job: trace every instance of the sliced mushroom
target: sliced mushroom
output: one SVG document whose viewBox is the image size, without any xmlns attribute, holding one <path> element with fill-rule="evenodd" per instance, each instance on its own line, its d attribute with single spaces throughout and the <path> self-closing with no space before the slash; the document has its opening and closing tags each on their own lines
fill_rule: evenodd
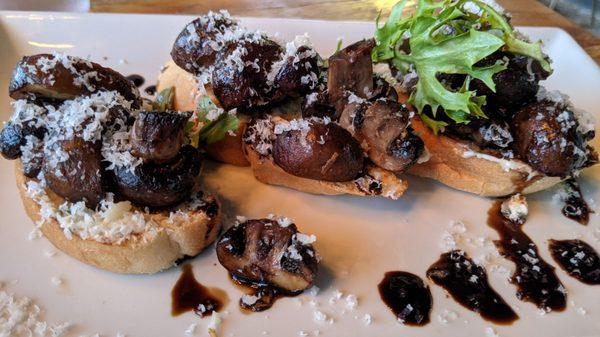
<svg viewBox="0 0 600 337">
<path fill-rule="evenodd" d="M 201 165 L 201 159 L 197 149 L 189 145 L 185 145 L 181 149 L 177 157 L 173 159 L 170 163 L 160 165 L 153 163 L 147 163 L 137 166 L 133 171 L 129 168 L 125 167 L 117 167 L 114 171 L 114 178 L 117 191 L 126 199 L 140 206 L 145 206 L 155 208 L 165 207 L 173 205 L 181 201 L 189 195 L 195 185 L 198 174 L 199 176 Z"/>
<path fill-rule="evenodd" d="M 373 39 L 358 41 L 357 42 L 337 52 L 329 58 L 328 79 L 327 86 L 331 103 L 336 106 L 336 110 L 340 113 L 344 109 L 344 101 L 347 90 L 362 98 L 368 98 L 373 89 L 373 69 L 371 56 L 371 52 L 376 43 Z"/>
<path fill-rule="evenodd" d="M 385 99 L 379 99 L 374 102 L 362 100 L 347 104 L 340 118 L 340 125 L 351 133 L 360 141 L 370 160 L 378 166 L 387 170 L 398 172 L 403 172 L 417 162 L 424 149 L 424 142 L 414 134 L 409 122 L 410 113 L 405 106 L 393 101 Z"/>
<path fill-rule="evenodd" d="M 589 151 L 586 145 L 585 136 L 578 131 L 579 123 L 572 111 L 563 105 L 545 101 L 532 104 L 522 109 L 516 114 L 512 124 L 512 133 L 514 137 L 513 150 L 536 170 L 550 176 L 566 177 L 570 175 L 576 170 L 585 166 L 588 161 Z"/>
<path fill-rule="evenodd" d="M 215 96 L 226 111 L 235 108 L 249 108 L 267 104 L 270 100 L 268 94 L 273 87 L 268 85 L 267 77 L 269 72 L 282 51 L 278 44 L 268 39 L 264 39 L 259 42 L 252 42 L 242 41 L 229 44 L 217 54 L 212 75 L 212 88 Z"/>
<path fill-rule="evenodd" d="M 260 220 L 249 220 L 243 223 L 236 225 L 225 232 L 217 242 L 216 249 L 218 260 L 234 277 L 243 279 L 260 286 L 268 285 L 283 289 L 290 292 L 302 291 L 310 287 L 314 282 L 318 267 L 318 263 L 315 251 L 312 244 L 303 242 L 295 224 L 281 224 L 277 221 L 266 219 Z"/>
<path fill-rule="evenodd" d="M 153 162 L 159 164 L 167 162 L 174 158 L 179 152 L 184 142 L 184 127 L 191 116 L 190 112 L 182 113 L 171 111 L 162 112 L 158 111 L 144 111 L 139 113 L 131 131 L 132 154 L 137 157 L 144 159 L 145 162 Z"/>
<path fill-rule="evenodd" d="M 227 16 L 217 13 L 212 13 L 212 15 L 206 15 L 196 19 L 190 23 L 181 31 L 172 47 L 171 54 L 172 59 L 178 66 L 187 71 L 194 74 L 198 74 L 204 68 L 210 67 L 214 63 L 216 55 L 222 43 L 216 41 L 218 36 L 223 37 L 227 31 L 237 26 L 237 23 Z"/>
<path fill-rule="evenodd" d="M 25 99 L 38 98 L 52 100 L 66 100 L 81 96 L 89 95 L 100 90 L 117 91 L 126 99 L 133 102 L 135 107 L 140 105 L 140 98 L 138 90 L 133 83 L 117 72 L 109 68 L 103 67 L 95 63 L 75 57 L 56 54 L 38 54 L 31 56 L 26 56 L 15 66 L 9 87 L 10 96 L 14 99 Z"/>
<path fill-rule="evenodd" d="M 44 162 L 43 171 L 45 179 L 49 188 L 55 193 L 69 201 L 74 202 L 85 201 L 90 208 L 94 208 L 104 196 L 106 191 L 106 185 L 103 173 L 101 149 L 101 142 L 93 143 L 84 141 L 82 138 L 76 137 L 75 139 L 59 141 L 56 144 L 57 148 L 53 150 L 67 156 L 66 160 L 58 162 L 58 154 L 52 158 L 48 159 Z"/>
<path fill-rule="evenodd" d="M 299 130 L 286 131 L 278 135 L 273 144 L 273 156 L 275 163 L 285 171 L 296 176 L 311 179 L 338 182 L 351 180 L 357 177 L 364 167 L 364 156 L 359 144 L 350 133 L 334 123 L 325 124 L 314 121 Z"/>
</svg>

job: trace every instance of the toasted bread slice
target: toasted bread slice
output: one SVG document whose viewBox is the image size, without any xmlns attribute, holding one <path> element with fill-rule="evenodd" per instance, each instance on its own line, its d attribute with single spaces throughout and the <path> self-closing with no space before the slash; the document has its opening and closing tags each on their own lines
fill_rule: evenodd
<svg viewBox="0 0 600 337">
<path fill-rule="evenodd" d="M 40 229 L 44 236 L 57 248 L 67 254 L 85 263 L 99 268 L 118 273 L 137 274 L 148 274 L 155 273 L 173 266 L 175 261 L 185 256 L 195 256 L 216 240 L 221 227 L 219 206 L 214 196 L 206 195 L 202 197 L 203 201 L 212 205 L 212 209 L 208 212 L 203 209 L 192 208 L 180 210 L 174 217 L 169 210 L 150 214 L 144 212 L 144 220 L 153 222 L 153 227 L 146 232 L 132 235 L 119 243 L 113 242 L 103 242 L 92 239 L 82 239 L 74 232 L 69 239 L 54 216 L 43 221 L 41 215 L 42 205 L 28 194 L 27 185 L 31 180 L 23 175 L 21 164 L 17 160 L 16 171 L 16 177 L 18 189 L 27 214 L 34 223 L 42 223 Z M 46 189 L 46 195 L 53 206 L 58 208 L 65 200 Z"/>
<path fill-rule="evenodd" d="M 198 81 L 192 74 L 187 72 L 170 60 L 163 68 L 158 78 L 157 89 L 158 92 L 170 87 L 175 87 L 174 100 L 175 110 L 182 111 L 195 111 L 199 99 L 208 95 L 200 90 Z M 242 146 L 242 142 L 241 138 L 246 126 L 246 121 L 241 121 L 238 130 L 232 134 L 227 134 L 223 140 L 216 142 L 204 147 L 211 158 L 217 161 L 238 166 L 248 166 L 250 165 L 244 154 Z"/>
<path fill-rule="evenodd" d="M 260 153 L 256 152 L 251 144 L 245 144 L 246 155 L 254 172 L 255 177 L 260 181 L 267 184 L 282 186 L 308 193 L 322 195 L 341 195 L 345 194 L 363 196 L 380 196 L 394 200 L 399 199 L 407 189 L 408 185 L 406 181 L 401 179 L 391 172 L 372 165 L 368 165 L 365 175 L 352 181 L 344 182 L 331 182 L 304 178 L 292 175 L 286 172 L 280 167 L 275 164 L 271 156 L 262 156 Z"/>
<path fill-rule="evenodd" d="M 537 172 L 529 165 L 519 160 L 507 160 L 479 153 L 471 144 L 439 134 L 435 135 L 418 117 L 414 117 L 412 124 L 414 129 L 424 142 L 430 157 L 428 161 L 413 166 L 408 172 L 415 175 L 434 179 L 450 187 L 467 192 L 489 197 L 498 197 L 513 194 L 518 192 L 526 194 L 533 193 L 549 188 L 561 181 L 559 177 L 549 177 Z"/>
</svg>

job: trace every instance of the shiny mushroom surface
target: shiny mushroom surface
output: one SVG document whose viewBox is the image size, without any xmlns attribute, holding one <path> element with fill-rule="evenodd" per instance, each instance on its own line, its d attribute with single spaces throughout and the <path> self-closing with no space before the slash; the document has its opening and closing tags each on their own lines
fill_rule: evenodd
<svg viewBox="0 0 600 337">
<path fill-rule="evenodd" d="M 325 123 L 307 120 L 302 120 L 303 124 L 298 129 L 286 130 L 278 134 L 273 144 L 273 158 L 275 163 L 285 171 L 293 175 L 311 179 L 337 182 L 350 181 L 357 177 L 362 171 L 364 167 L 364 156 L 359 144 L 350 133 L 335 123 Z"/>
<path fill-rule="evenodd" d="M 218 260 L 232 275 L 258 285 L 267 285 L 279 288 L 289 292 L 295 292 L 304 290 L 310 287 L 314 282 L 318 268 L 318 262 L 315 249 L 312 244 L 313 239 L 309 236 L 298 232 L 296 225 L 284 220 L 261 219 L 259 220 L 250 220 L 235 225 L 225 232 L 217 242 L 216 249 Z"/>
<path fill-rule="evenodd" d="M 513 150 L 536 170 L 550 176 L 566 177 L 572 175 L 575 171 L 584 167 L 595 154 L 586 144 L 586 135 L 579 131 L 579 122 L 571 109 L 564 105 L 548 101 L 542 101 L 523 108 L 515 115 L 512 125 L 512 132 L 514 137 Z"/>
<path fill-rule="evenodd" d="M 9 88 L 10 97 L 14 99 L 32 99 L 65 100 L 87 95 L 102 90 L 119 92 L 124 98 L 133 102 L 137 105 L 141 104 L 139 92 L 133 83 L 117 72 L 93 62 L 76 57 L 56 53 L 54 54 L 40 54 L 24 57 L 19 61 L 14 69 Z"/>
<path fill-rule="evenodd" d="M 141 111 L 136 119 L 131 130 L 132 155 L 141 158 L 146 162 L 153 162 L 159 164 L 166 163 L 173 159 L 179 152 L 185 141 L 184 130 L 186 124 L 191 116 L 191 112 L 180 113 L 175 111 Z"/>
<path fill-rule="evenodd" d="M 63 161 L 59 161 L 55 158 L 46 158 L 43 168 L 44 178 L 49 188 L 58 195 L 72 202 L 85 201 L 90 208 L 94 208 L 104 196 L 106 191 L 106 176 L 103 169 L 100 143 L 95 143 L 87 142 L 78 137 L 73 139 L 61 141 L 57 144 L 58 150 L 68 154 L 68 158 Z"/>
<path fill-rule="evenodd" d="M 361 98 L 368 98 L 373 89 L 373 69 L 371 57 L 371 51 L 375 45 L 375 41 L 371 39 L 359 41 L 337 52 L 329 58 L 328 79 L 327 85 L 330 101 L 336 108 L 339 113 L 343 109 L 346 92 L 351 92 Z"/>
<path fill-rule="evenodd" d="M 201 158 L 197 149 L 189 145 L 185 145 L 181 149 L 178 155 L 170 162 L 165 164 L 145 163 L 138 166 L 133 170 L 126 167 L 119 167 L 115 168 L 114 173 L 115 188 L 120 195 L 135 204 L 155 208 L 167 207 L 176 204 L 186 198 L 190 194 L 194 187 L 201 168 Z"/>
</svg>

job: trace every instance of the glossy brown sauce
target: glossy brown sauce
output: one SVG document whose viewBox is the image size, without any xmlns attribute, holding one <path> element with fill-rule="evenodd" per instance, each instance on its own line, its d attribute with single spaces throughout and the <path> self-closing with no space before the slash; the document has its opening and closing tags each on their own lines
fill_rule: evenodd
<svg viewBox="0 0 600 337">
<path fill-rule="evenodd" d="M 595 285 L 600 284 L 600 258 L 597 252 L 588 244 L 580 240 L 549 240 L 549 249 L 554 260 L 571 276 L 586 284 Z"/>
<path fill-rule="evenodd" d="M 580 189 L 579 184 L 575 179 L 569 179 L 564 182 L 564 186 L 566 194 L 565 204 L 562 209 L 562 214 L 566 217 L 573 220 L 578 222 L 583 225 L 588 225 L 590 213 L 594 213 L 590 209 L 587 203 L 584 199 Z"/>
<path fill-rule="evenodd" d="M 144 89 L 144 92 L 148 95 L 152 96 L 152 95 L 156 94 L 157 89 L 156 85 L 150 85 Z"/>
<path fill-rule="evenodd" d="M 500 253 L 516 265 L 516 270 L 511 277 L 511 282 L 517 286 L 517 296 L 520 300 L 532 302 L 538 307 L 545 310 L 561 311 L 565 309 L 566 303 L 566 291 L 556 274 L 553 267 L 544 261 L 538 254 L 537 246 L 522 230 L 522 223 L 513 222 L 503 217 L 501 211 L 502 201 L 496 201 L 488 212 L 488 225 L 498 232 L 500 239 L 494 242 Z"/>
<path fill-rule="evenodd" d="M 143 76 L 137 74 L 133 74 L 126 77 L 126 78 L 130 81 L 137 87 L 139 88 L 140 87 L 145 83 L 145 80 Z"/>
<path fill-rule="evenodd" d="M 187 264 L 182 267 L 182 274 L 174 286 L 171 293 L 172 299 L 172 308 L 171 312 L 172 316 L 177 316 L 188 311 L 193 311 L 201 317 L 207 316 L 212 314 L 212 312 L 221 310 L 228 300 L 226 293 L 219 289 L 205 287 L 196 280 L 193 273 L 191 265 Z"/>
<path fill-rule="evenodd" d="M 420 326 L 427 324 L 430 320 L 430 313 L 432 305 L 432 296 L 429 288 L 420 277 L 407 272 L 399 271 L 386 272 L 383 279 L 378 286 L 379 293 L 384 303 L 389 307 L 400 322 L 407 325 Z"/>
<path fill-rule="evenodd" d="M 256 283 L 241 277 L 230 274 L 230 277 L 233 283 L 246 294 L 240 298 L 239 305 L 242 310 L 247 313 L 252 312 L 261 312 L 270 309 L 279 298 L 286 297 L 295 297 L 302 293 L 302 291 L 296 292 L 291 292 L 269 285 L 260 283 Z"/>
<path fill-rule="evenodd" d="M 436 284 L 444 288 L 455 300 L 468 309 L 480 314 L 485 320 L 493 322 L 497 324 L 509 324 L 520 318 L 513 310 L 491 286 L 488 282 L 486 272 L 484 268 L 474 263 L 464 251 L 456 250 L 442 254 L 437 262 L 431 265 L 427 272 L 427 276 Z"/>
</svg>

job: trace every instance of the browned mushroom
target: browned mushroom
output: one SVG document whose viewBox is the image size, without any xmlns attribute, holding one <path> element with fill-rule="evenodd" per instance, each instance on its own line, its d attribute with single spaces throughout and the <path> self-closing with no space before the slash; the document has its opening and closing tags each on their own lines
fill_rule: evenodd
<svg viewBox="0 0 600 337">
<path fill-rule="evenodd" d="M 225 232 L 217 242 L 216 249 L 218 260 L 233 276 L 253 283 L 260 286 L 268 285 L 283 289 L 289 292 L 295 292 L 304 290 L 310 287 L 314 282 L 318 267 L 318 263 L 316 253 L 307 236 L 298 232 L 296 225 L 268 219 L 250 220 L 234 226 Z"/>
<path fill-rule="evenodd" d="M 359 144 L 349 132 L 334 123 L 325 124 L 314 120 L 303 120 L 306 124 L 295 130 L 286 131 L 279 134 L 273 144 L 273 161 L 285 171 L 293 175 L 310 179 L 339 182 L 344 181 L 349 181 L 357 177 L 364 167 L 364 156 Z"/>
<path fill-rule="evenodd" d="M 58 153 L 44 162 L 43 170 L 44 176 L 49 188 L 58 195 L 72 202 L 85 201 L 89 207 L 94 208 L 103 197 L 106 191 L 102 163 L 101 146 L 100 142 L 94 143 L 84 141 L 82 138 L 77 137 L 70 140 L 65 140 L 59 141 L 55 144 L 57 147 L 54 151 L 60 152 L 68 157 L 63 161 L 59 161 Z"/>
<path fill-rule="evenodd" d="M 293 55 L 289 55 L 282 61 L 283 63 L 275 76 L 273 84 L 275 91 L 270 101 L 277 101 L 281 98 L 290 97 L 300 97 L 316 87 L 319 82 L 319 75 L 320 71 L 319 67 L 320 59 L 317 53 L 313 49 L 306 46 L 300 46 Z"/>
<path fill-rule="evenodd" d="M 590 154 L 587 148 L 585 136 L 578 131 L 579 123 L 572 111 L 562 104 L 545 101 L 541 102 L 532 104 L 522 109 L 516 114 L 512 124 L 512 131 L 514 138 L 513 148 L 517 154 L 535 169 L 549 176 L 567 177 L 575 171 L 585 166 L 588 161 Z"/>
<path fill-rule="evenodd" d="M 339 116 L 336 112 L 335 108 L 329 103 L 329 98 L 328 94 L 326 90 L 322 91 L 316 91 L 309 94 L 304 97 L 301 107 L 303 117 L 317 117 L 321 118 L 326 117 L 330 118 L 335 121 L 338 120 Z"/>
<path fill-rule="evenodd" d="M 361 98 L 368 98 L 373 90 L 373 69 L 371 56 L 371 52 L 376 43 L 372 39 L 357 42 L 337 52 L 329 58 L 328 79 L 327 83 L 330 101 L 336 108 L 339 114 L 343 110 L 347 91 L 351 92 Z"/>
<path fill-rule="evenodd" d="M 239 41 L 234 43 L 230 43 L 217 54 L 212 75 L 212 88 L 215 96 L 226 111 L 235 108 L 249 108 L 264 105 L 269 102 L 268 94 L 272 89 L 267 80 L 267 75 L 282 51 L 278 44 L 265 38 L 260 42 Z"/>
<path fill-rule="evenodd" d="M 38 54 L 31 56 L 26 56 L 15 66 L 9 87 L 10 96 L 14 99 L 25 99 L 38 98 L 54 100 L 65 100 L 81 96 L 89 95 L 100 90 L 117 91 L 126 99 L 134 103 L 134 107 L 140 105 L 140 99 L 139 92 L 135 85 L 113 69 L 103 67 L 95 63 L 75 57 L 61 54 Z"/>
<path fill-rule="evenodd" d="M 215 60 L 216 53 L 222 47 L 224 42 L 223 38 L 226 32 L 237 28 L 237 23 L 228 16 L 221 13 L 212 13 L 198 18 L 191 22 L 181 31 L 172 47 L 171 56 L 174 62 L 183 69 L 193 74 L 197 74 L 205 68 L 212 66 Z"/>
<path fill-rule="evenodd" d="M 378 166 L 385 169 L 396 172 L 403 172 L 417 162 L 424 150 L 424 142 L 415 135 L 410 125 L 410 113 L 405 106 L 393 101 L 385 99 L 379 99 L 373 102 L 356 98 L 346 105 L 339 122 L 342 127 L 349 131 L 360 141 L 370 160 Z"/>
<path fill-rule="evenodd" d="M 117 191 L 128 200 L 138 205 L 156 208 L 171 206 L 181 201 L 189 195 L 195 185 L 198 174 L 199 176 L 201 165 L 201 159 L 197 149 L 189 145 L 185 145 L 181 149 L 177 157 L 170 162 L 166 164 L 159 165 L 154 163 L 146 163 L 139 165 L 132 170 L 128 167 L 119 166 L 114 169 L 114 178 Z"/>
<path fill-rule="evenodd" d="M 183 113 L 172 111 L 159 112 L 155 111 L 144 111 L 140 112 L 131 130 L 132 154 L 137 157 L 143 158 L 145 162 L 153 162 L 159 164 L 167 162 L 174 158 L 179 152 L 184 142 L 184 128 L 191 115 L 189 112 Z"/>
<path fill-rule="evenodd" d="M 377 100 L 365 111 L 362 124 L 360 129 L 360 133 L 368 145 L 367 153 L 370 159 L 378 166 L 385 169 L 396 172 L 403 172 L 411 166 L 416 163 L 422 152 L 424 147 L 423 141 L 413 133 L 409 123 L 409 112 L 406 107 L 394 101 L 382 100 Z"/>
</svg>

